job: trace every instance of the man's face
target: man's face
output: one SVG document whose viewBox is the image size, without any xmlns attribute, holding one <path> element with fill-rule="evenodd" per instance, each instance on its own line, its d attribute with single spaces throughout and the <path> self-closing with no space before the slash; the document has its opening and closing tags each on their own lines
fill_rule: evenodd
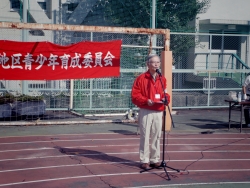
<svg viewBox="0 0 250 188">
<path fill-rule="evenodd" d="M 148 65 L 149 70 L 153 72 L 155 72 L 157 68 L 158 70 L 160 67 L 161 62 L 160 61 L 159 57 L 155 56 L 156 57 L 153 57 L 149 60 Z"/>
</svg>

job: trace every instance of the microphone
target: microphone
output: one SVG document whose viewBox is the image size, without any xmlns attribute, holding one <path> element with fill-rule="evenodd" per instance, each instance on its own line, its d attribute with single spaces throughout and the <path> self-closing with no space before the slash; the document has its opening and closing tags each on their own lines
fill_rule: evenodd
<svg viewBox="0 0 250 188">
<path fill-rule="evenodd" d="M 162 75 L 159 69 L 156 69 L 156 72 L 160 75 L 158 76 L 162 76 Z"/>
</svg>

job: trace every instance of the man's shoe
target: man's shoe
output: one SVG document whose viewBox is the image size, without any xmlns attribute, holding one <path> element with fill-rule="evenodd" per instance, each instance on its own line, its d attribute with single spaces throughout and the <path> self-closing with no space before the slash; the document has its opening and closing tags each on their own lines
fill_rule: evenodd
<svg viewBox="0 0 250 188">
<path fill-rule="evenodd" d="M 153 163 L 149 165 L 153 168 L 157 168 L 160 169 L 162 167 L 160 162 L 156 162 L 158 163 Z"/>
<path fill-rule="evenodd" d="M 142 169 L 147 170 L 151 169 L 148 163 L 143 163 L 141 166 Z"/>
</svg>

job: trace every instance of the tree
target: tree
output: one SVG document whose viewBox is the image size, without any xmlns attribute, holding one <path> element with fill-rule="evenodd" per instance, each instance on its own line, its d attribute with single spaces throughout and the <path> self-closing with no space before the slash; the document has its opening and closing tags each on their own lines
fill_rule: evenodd
<svg viewBox="0 0 250 188">
<path fill-rule="evenodd" d="M 190 32 L 195 31 L 195 26 L 190 24 L 192 20 L 195 20 L 198 13 L 202 13 L 206 11 L 210 4 L 210 0 L 156 0 L 156 28 L 163 29 L 170 29 L 171 32 Z M 127 27 L 142 28 L 151 28 L 152 4 L 151 6 L 152 0 L 99 0 L 98 6 L 103 8 L 105 20 L 111 21 L 113 26 Z M 171 37 L 171 43 L 170 47 L 173 52 L 173 63 L 181 62 L 185 62 L 188 55 L 189 50 L 197 45 L 195 41 L 195 36 L 189 35 L 176 35 L 172 34 Z M 145 37 L 145 35 L 141 35 L 138 39 L 132 41 L 136 44 L 149 45 L 149 38 Z M 159 44 L 164 41 L 162 38 L 157 38 Z M 181 63 L 181 66 L 184 67 L 185 63 Z"/>
<path fill-rule="evenodd" d="M 156 28 L 163 29 L 170 29 L 171 32 L 191 32 L 195 31 L 195 26 L 190 25 L 190 22 L 196 19 L 197 14 L 205 12 L 208 8 L 210 4 L 210 0 L 156 0 Z M 152 4 L 151 6 L 152 0 L 99 0 L 99 4 L 104 8 L 105 19 L 111 21 L 113 24 L 113 26 L 130 27 L 141 28 L 151 28 Z M 171 50 L 175 53 L 183 53 L 187 52 L 187 50 L 196 45 L 195 41 L 194 36 L 180 35 L 171 36 Z M 137 41 L 146 44 L 148 43 L 148 39 L 144 39 L 143 41 L 141 37 L 141 39 Z"/>
<path fill-rule="evenodd" d="M 157 4 L 156 11 L 156 28 L 166 29 L 170 29 L 172 31 L 184 31 L 192 29 L 189 25 L 190 21 L 194 20 L 197 14 L 206 11 L 210 4 L 210 0 L 156 0 Z M 151 15 L 151 4 L 152 0 L 99 0 L 105 8 L 105 17 L 113 22 L 115 26 L 143 28 L 150 28 Z"/>
</svg>

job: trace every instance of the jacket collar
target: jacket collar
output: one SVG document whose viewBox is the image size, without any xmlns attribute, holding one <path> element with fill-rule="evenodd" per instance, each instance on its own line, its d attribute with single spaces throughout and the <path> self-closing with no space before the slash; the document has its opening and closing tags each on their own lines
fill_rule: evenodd
<svg viewBox="0 0 250 188">
<path fill-rule="evenodd" d="M 151 74 L 150 74 L 149 70 L 145 73 L 145 77 L 148 78 L 152 78 Z"/>
<path fill-rule="evenodd" d="M 149 79 L 153 79 L 152 75 L 150 74 L 149 70 L 145 73 L 145 77 Z M 157 75 L 155 80 L 158 80 L 159 78 L 159 76 Z"/>
</svg>

